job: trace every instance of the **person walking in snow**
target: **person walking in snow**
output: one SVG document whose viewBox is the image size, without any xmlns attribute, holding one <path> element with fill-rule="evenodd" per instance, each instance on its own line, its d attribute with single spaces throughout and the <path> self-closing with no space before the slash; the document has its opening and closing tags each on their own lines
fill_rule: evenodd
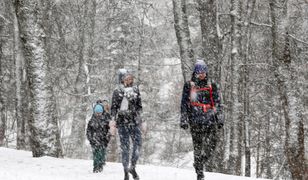
<svg viewBox="0 0 308 180">
<path fill-rule="evenodd" d="M 109 140 L 110 140 L 109 127 L 110 116 L 108 112 L 104 111 L 104 107 L 103 104 L 98 103 L 101 101 L 98 101 L 94 107 L 93 111 L 94 111 L 92 116 L 89 122 L 88 122 L 86 134 L 91 146 L 93 154 L 93 172 L 96 173 L 101 172 L 103 171 L 103 167 L 105 164 L 106 154 L 106 150 Z"/>
<path fill-rule="evenodd" d="M 133 85 L 134 79 L 133 75 L 125 69 L 120 69 L 118 73 L 118 78 L 119 86 L 114 90 L 112 99 L 111 108 L 111 115 L 115 120 L 116 126 L 118 129 L 118 135 L 119 133 L 122 155 L 122 162 L 124 169 L 124 180 L 129 180 L 129 173 L 132 174 L 134 180 L 139 180 L 139 177 L 136 171 L 136 167 L 137 161 L 139 157 L 142 143 L 142 139 L 141 126 L 142 122 L 141 118 L 142 106 L 140 94 L 138 87 Z M 131 138 L 133 146 L 131 159 L 129 159 L 130 143 Z"/>
<path fill-rule="evenodd" d="M 217 128 L 222 128 L 224 121 L 222 112 L 221 99 L 219 89 L 217 83 L 208 83 L 208 70 L 207 66 L 203 60 L 198 60 L 195 64 L 194 69 L 191 80 L 185 83 L 183 89 L 181 104 L 181 112 L 180 127 L 185 130 L 189 128 L 192 136 L 193 145 L 194 149 L 194 166 L 197 176 L 197 180 L 204 180 L 204 167 L 207 171 L 211 171 L 210 166 L 208 163 L 211 156 L 215 150 L 217 139 L 216 134 Z"/>
</svg>

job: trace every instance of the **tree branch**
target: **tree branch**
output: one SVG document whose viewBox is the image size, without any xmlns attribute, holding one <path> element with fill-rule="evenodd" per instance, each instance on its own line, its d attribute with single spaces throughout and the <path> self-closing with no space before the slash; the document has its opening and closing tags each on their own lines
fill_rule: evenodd
<svg viewBox="0 0 308 180">
<path fill-rule="evenodd" d="M 217 13 L 219 17 L 220 16 L 225 16 L 223 15 L 227 16 L 231 16 L 233 14 L 229 13 Z"/>
<path fill-rule="evenodd" d="M 299 42 L 304 43 L 302 44 L 308 45 L 308 42 L 306 42 L 295 37 L 294 35 L 288 34 L 288 36 Z"/>
<path fill-rule="evenodd" d="M 258 26 L 263 26 L 272 28 L 271 27 L 273 26 L 269 24 L 259 23 L 251 21 L 250 24 Z"/>
</svg>

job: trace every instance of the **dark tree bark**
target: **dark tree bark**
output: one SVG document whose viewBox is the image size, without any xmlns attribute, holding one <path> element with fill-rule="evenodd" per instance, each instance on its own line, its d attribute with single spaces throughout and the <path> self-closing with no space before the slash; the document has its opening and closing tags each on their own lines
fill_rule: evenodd
<svg viewBox="0 0 308 180">
<path fill-rule="evenodd" d="M 219 72 L 219 68 L 221 65 L 221 63 L 219 59 L 219 42 L 217 26 L 217 0 L 197 0 L 198 4 L 198 9 L 200 13 L 200 23 L 201 27 L 202 43 L 202 56 L 207 64 L 209 68 L 209 77 L 213 78 L 216 82 L 218 80 L 220 75 Z"/>
<path fill-rule="evenodd" d="M 25 58 L 27 63 L 27 77 L 29 81 L 30 97 L 30 102 L 31 102 L 29 123 L 31 136 L 30 139 L 32 152 L 34 157 L 40 157 L 46 155 L 56 157 L 62 157 L 62 149 L 60 141 L 60 133 L 59 131 L 54 96 L 52 88 L 51 78 L 48 69 L 48 57 L 46 52 L 45 35 L 42 25 L 43 15 L 43 6 L 41 1 L 35 0 L 16 0 L 15 3 L 16 13 L 20 31 L 20 35 L 23 45 Z"/>
<path fill-rule="evenodd" d="M 6 127 L 5 110 L 4 98 L 5 92 L 4 94 L 4 89 L 3 84 L 4 86 L 3 79 L 4 79 L 3 68 L 4 59 L 3 54 L 3 41 L 4 41 L 2 37 L 4 37 L 3 34 L 5 25 L 5 21 L 4 17 L 1 16 L 1 13 L 0 16 L 0 146 L 3 146 L 4 144 Z"/>
<path fill-rule="evenodd" d="M 254 11 L 256 0 L 247 0 L 246 2 L 246 6 L 242 7 L 243 15 L 245 12 L 246 16 L 242 16 L 243 18 L 244 23 L 242 39 L 243 59 L 243 66 L 242 70 L 243 74 L 242 73 L 243 79 L 243 116 L 244 124 L 243 131 L 245 132 L 244 136 L 245 154 L 245 176 L 250 177 L 251 175 L 251 150 L 250 145 L 251 129 L 250 120 L 251 116 L 250 111 L 250 101 L 249 94 L 250 96 L 249 88 L 250 70 L 248 67 L 249 62 L 250 64 L 251 54 L 250 56 L 251 46 L 251 26 L 252 16 Z"/>
<path fill-rule="evenodd" d="M 240 0 L 232 0 L 231 3 L 231 41 L 232 45 L 231 54 L 231 102 L 232 102 L 231 106 L 230 115 L 233 126 L 231 126 L 233 135 L 231 135 L 231 154 L 229 164 L 233 164 L 233 173 L 237 175 L 241 175 L 241 164 L 242 142 L 243 138 L 242 137 L 242 123 L 240 120 L 240 111 L 241 109 L 239 97 L 240 95 L 239 89 L 240 83 L 240 63 L 242 62 L 241 57 L 241 38 L 242 34 L 241 29 L 241 4 Z"/>
<path fill-rule="evenodd" d="M 274 73 L 276 78 L 284 115 L 285 125 L 285 142 L 284 146 L 285 154 L 293 179 L 298 180 L 304 179 L 305 161 L 305 151 L 304 144 L 305 140 L 304 129 L 304 113 L 303 103 L 298 92 L 298 81 L 295 75 L 296 71 L 292 62 L 293 61 L 291 48 L 288 35 L 289 21 L 287 5 L 289 1 L 285 0 L 274 0 L 270 2 L 270 10 L 272 22 L 272 34 L 273 38 L 272 45 L 273 50 L 272 51 L 273 64 L 275 68 Z"/>
<path fill-rule="evenodd" d="M 28 81 L 27 83 L 26 73 L 25 60 L 23 56 L 22 46 L 20 38 L 18 23 L 15 11 L 14 2 L 6 0 L 6 8 L 11 18 L 12 26 L 11 25 L 12 31 L 11 33 L 12 37 L 12 44 L 13 50 L 12 50 L 14 61 L 15 67 L 15 102 L 14 100 L 15 106 L 15 116 L 17 128 L 17 133 L 16 148 L 25 150 L 30 149 L 30 144 L 28 135 L 28 131 L 29 125 L 28 127 L 29 111 L 29 104 L 28 99 L 29 91 L 27 87 Z"/>
<path fill-rule="evenodd" d="M 74 84 L 75 104 L 78 106 L 74 110 L 72 127 L 71 136 L 71 149 L 69 153 L 70 157 L 82 157 L 84 154 L 85 137 L 86 119 L 86 115 L 88 104 L 88 99 L 89 91 L 88 93 L 89 71 L 85 54 L 86 48 L 86 34 L 87 22 L 88 8 L 87 1 L 83 1 L 83 8 L 79 5 L 78 9 L 79 17 L 77 21 L 78 37 L 79 41 L 78 50 L 78 73 Z"/>
<path fill-rule="evenodd" d="M 176 35 L 178 44 L 179 46 L 181 62 L 182 74 L 183 74 L 184 82 L 188 81 L 190 78 L 194 63 L 194 52 L 193 52 L 189 29 L 186 8 L 186 0 L 176 1 L 178 0 L 173 0 L 174 25 Z"/>
</svg>

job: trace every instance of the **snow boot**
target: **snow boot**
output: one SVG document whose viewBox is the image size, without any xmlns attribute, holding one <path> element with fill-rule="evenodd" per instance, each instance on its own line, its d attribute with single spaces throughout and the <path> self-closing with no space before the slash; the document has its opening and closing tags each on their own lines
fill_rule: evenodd
<svg viewBox="0 0 308 180">
<path fill-rule="evenodd" d="M 94 167 L 93 169 L 93 173 L 97 173 L 100 172 L 98 167 Z"/>
<path fill-rule="evenodd" d="M 136 168 L 130 168 L 129 171 L 129 173 L 131 173 L 133 177 L 134 180 L 139 180 L 139 177 L 135 169 Z"/>
<path fill-rule="evenodd" d="M 102 172 L 103 170 L 103 166 L 102 166 L 98 168 L 98 172 Z"/>
<path fill-rule="evenodd" d="M 129 175 L 128 171 L 125 171 L 124 174 L 124 180 L 129 180 Z"/>
<path fill-rule="evenodd" d="M 98 173 L 99 172 L 96 168 L 95 170 L 94 168 L 93 173 Z"/>
<path fill-rule="evenodd" d="M 197 180 L 204 180 L 204 174 L 203 173 L 201 174 L 197 174 Z"/>
</svg>

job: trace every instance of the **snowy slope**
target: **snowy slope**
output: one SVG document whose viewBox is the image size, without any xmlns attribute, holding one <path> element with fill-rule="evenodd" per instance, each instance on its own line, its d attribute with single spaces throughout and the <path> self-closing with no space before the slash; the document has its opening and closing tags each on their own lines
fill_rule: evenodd
<svg viewBox="0 0 308 180">
<path fill-rule="evenodd" d="M 0 148 L 0 180 L 122 180 L 123 178 L 122 165 L 118 163 L 107 163 L 104 169 L 103 173 L 95 174 L 92 173 L 92 160 L 60 159 L 48 157 L 36 158 L 31 157 L 31 152 L 21 151 L 4 148 Z M 147 165 L 138 165 L 137 170 L 142 180 L 192 180 L 196 179 L 194 171 L 190 170 L 166 167 Z M 211 180 L 251 180 L 254 178 L 249 178 L 232 176 L 215 173 L 206 173 L 206 179 Z"/>
</svg>

